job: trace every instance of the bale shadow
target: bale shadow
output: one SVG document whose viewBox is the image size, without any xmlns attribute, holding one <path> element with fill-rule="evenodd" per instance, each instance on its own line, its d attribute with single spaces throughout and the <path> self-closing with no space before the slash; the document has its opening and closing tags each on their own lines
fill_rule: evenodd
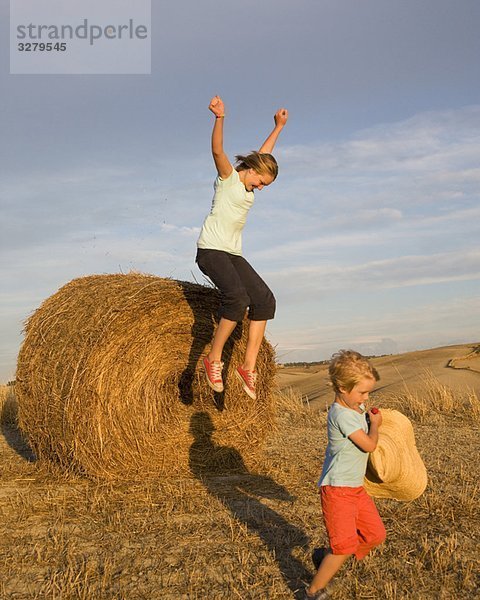
<svg viewBox="0 0 480 600">
<path fill-rule="evenodd" d="M 3 405 L 0 414 L 0 430 L 8 445 L 20 456 L 28 462 L 36 462 L 36 456 L 21 432 L 18 427 L 18 406 L 16 400 L 13 398 L 8 398 Z"/>
<path fill-rule="evenodd" d="M 240 453 L 233 447 L 219 446 L 211 439 L 215 429 L 208 413 L 198 412 L 191 415 L 190 430 L 195 439 L 190 449 L 189 464 L 192 474 L 202 483 L 211 494 L 220 500 L 238 522 L 246 525 L 249 531 L 257 534 L 275 558 L 283 578 L 295 597 L 299 597 L 304 581 L 310 580 L 311 574 L 300 561 L 292 555 L 292 548 L 306 546 L 309 542 L 307 535 L 298 527 L 290 523 L 282 516 L 260 502 L 259 498 L 263 498 L 290 501 L 294 499 L 286 489 L 269 477 L 250 472 L 245 465 Z"/>
<path fill-rule="evenodd" d="M 178 384 L 179 393 L 181 402 L 186 405 L 192 405 L 194 401 L 194 381 L 198 363 L 206 348 L 212 341 L 215 329 L 215 324 L 218 324 L 219 319 L 216 313 L 216 306 L 212 308 L 211 295 L 214 290 L 205 286 L 184 282 L 180 282 L 184 296 L 192 311 L 194 320 L 191 330 L 192 341 L 186 367 L 180 376 Z M 224 363 L 224 373 L 228 372 L 234 343 L 242 338 L 243 324 L 239 323 L 225 345 L 222 359 Z M 223 411 L 225 403 L 224 398 L 225 392 L 220 393 L 212 392 L 214 397 L 214 405 L 218 410 Z M 204 368 L 200 365 L 200 369 Z"/>
</svg>

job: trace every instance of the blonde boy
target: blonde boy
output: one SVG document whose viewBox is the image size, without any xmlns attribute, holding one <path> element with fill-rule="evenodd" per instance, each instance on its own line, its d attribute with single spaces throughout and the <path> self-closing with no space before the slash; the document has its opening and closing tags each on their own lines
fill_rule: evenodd
<svg viewBox="0 0 480 600">
<path fill-rule="evenodd" d="M 374 503 L 363 487 L 369 452 L 375 450 L 378 439 L 378 431 L 383 419 L 379 411 L 366 411 L 365 403 L 379 378 L 378 373 L 365 357 L 352 350 L 342 350 L 332 356 L 329 368 L 329 375 L 335 391 L 335 400 L 329 410 L 327 423 L 328 443 L 321 476 L 319 482 L 323 516 L 329 538 L 330 548 L 318 549 L 313 557 L 318 569 L 310 585 L 305 590 L 304 600 L 322 600 L 328 597 L 326 586 L 348 558 L 354 553 L 357 560 L 364 558 L 370 550 L 384 541 L 386 536 L 385 529 Z"/>
</svg>

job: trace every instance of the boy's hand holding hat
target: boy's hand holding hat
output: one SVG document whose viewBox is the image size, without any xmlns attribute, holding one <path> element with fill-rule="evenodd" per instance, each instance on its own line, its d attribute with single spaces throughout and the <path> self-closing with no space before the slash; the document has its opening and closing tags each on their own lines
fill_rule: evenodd
<svg viewBox="0 0 480 600">
<path fill-rule="evenodd" d="M 403 501 L 410 501 L 415 499 L 423 493 L 427 484 L 427 475 L 425 467 L 416 447 L 412 424 L 406 416 L 395 410 L 385 409 L 381 411 L 382 419 L 382 425 L 379 430 L 379 437 L 376 449 L 370 454 L 365 479 L 364 486 L 368 494 L 375 497 L 386 498 L 392 498 Z M 381 413 L 375 407 L 369 411 L 374 415 Z"/>
</svg>

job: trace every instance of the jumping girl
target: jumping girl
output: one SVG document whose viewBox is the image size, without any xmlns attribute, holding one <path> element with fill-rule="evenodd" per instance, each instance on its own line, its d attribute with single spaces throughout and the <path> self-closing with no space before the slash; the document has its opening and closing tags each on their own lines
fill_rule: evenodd
<svg viewBox="0 0 480 600">
<path fill-rule="evenodd" d="M 215 392 L 223 392 L 222 369 L 222 352 L 225 344 L 238 323 L 243 320 L 247 309 L 250 322 L 247 345 L 243 364 L 236 367 L 236 375 L 241 381 L 245 391 L 252 399 L 256 399 L 255 389 L 257 376 L 255 368 L 259 350 L 264 334 L 267 320 L 273 319 L 275 311 L 275 299 L 271 291 L 262 279 L 242 256 L 242 241 L 241 236 L 248 212 L 254 201 L 254 190 L 260 190 L 274 181 L 278 173 L 278 165 L 271 153 L 281 131 L 287 122 L 288 114 L 287 109 L 280 109 L 274 116 L 275 127 L 258 151 L 244 156 L 235 156 L 237 166 L 233 167 L 223 149 L 223 128 L 225 108 L 220 96 L 215 96 L 208 107 L 215 116 L 212 138 L 212 153 L 218 175 L 214 187 L 214 195 L 211 210 L 205 220 L 197 243 L 198 247 L 196 261 L 201 271 L 208 276 L 219 290 L 221 295 L 220 320 L 214 336 L 209 354 L 202 359 L 208 384 Z"/>
</svg>

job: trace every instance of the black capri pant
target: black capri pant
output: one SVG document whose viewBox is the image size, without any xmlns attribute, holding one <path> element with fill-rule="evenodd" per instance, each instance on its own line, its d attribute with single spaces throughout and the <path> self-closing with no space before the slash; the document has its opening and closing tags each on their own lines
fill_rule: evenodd
<svg viewBox="0 0 480 600">
<path fill-rule="evenodd" d="M 198 248 L 196 262 L 203 273 L 208 276 L 221 293 L 221 304 L 219 312 L 220 316 L 232 321 L 242 321 L 248 306 L 248 316 L 250 320 L 259 321 L 274 319 L 276 304 L 274 295 L 259 275 L 243 257 L 218 250 Z"/>
</svg>

